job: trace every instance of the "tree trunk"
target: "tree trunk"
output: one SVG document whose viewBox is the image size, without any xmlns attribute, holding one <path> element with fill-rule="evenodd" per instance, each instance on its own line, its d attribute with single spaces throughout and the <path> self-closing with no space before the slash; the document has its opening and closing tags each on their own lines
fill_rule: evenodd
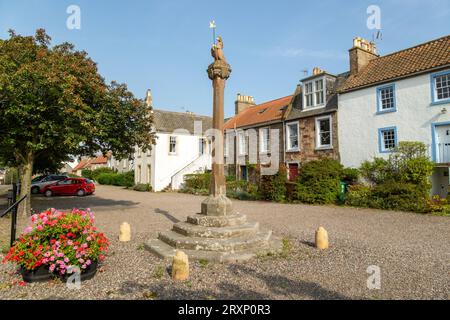
<svg viewBox="0 0 450 320">
<path fill-rule="evenodd" d="M 33 170 L 34 158 L 34 154 L 32 151 L 28 151 L 26 158 L 26 162 L 23 166 L 21 177 L 21 184 L 19 200 L 20 199 L 27 194 L 27 198 L 20 204 L 18 211 L 19 215 L 26 217 L 31 214 L 31 183 Z"/>
</svg>

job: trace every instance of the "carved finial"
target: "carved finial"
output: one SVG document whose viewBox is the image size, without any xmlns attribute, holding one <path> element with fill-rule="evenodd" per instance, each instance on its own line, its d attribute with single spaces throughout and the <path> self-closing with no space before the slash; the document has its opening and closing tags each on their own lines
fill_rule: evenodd
<svg viewBox="0 0 450 320">
<path fill-rule="evenodd" d="M 153 103 L 151 91 L 149 88 L 146 93 L 146 97 L 145 102 L 148 107 L 152 107 L 153 105 Z"/>
<path fill-rule="evenodd" d="M 226 62 L 226 60 L 223 51 L 224 46 L 222 38 L 219 36 L 217 39 L 216 43 L 212 46 L 211 53 L 212 57 L 216 60 L 214 61 L 221 61 Z"/>
</svg>

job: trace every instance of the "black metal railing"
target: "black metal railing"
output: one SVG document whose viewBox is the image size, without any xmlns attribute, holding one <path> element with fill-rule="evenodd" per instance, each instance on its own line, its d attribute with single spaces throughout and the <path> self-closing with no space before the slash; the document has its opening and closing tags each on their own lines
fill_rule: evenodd
<svg viewBox="0 0 450 320">
<path fill-rule="evenodd" d="M 17 225 L 17 213 L 19 204 L 27 198 L 27 195 L 23 196 L 22 198 L 17 201 L 15 201 L 19 192 L 19 188 L 18 188 L 17 184 L 13 184 L 12 194 L 11 198 L 12 200 L 12 204 L 4 211 L 0 214 L 0 218 L 4 217 L 6 215 L 11 212 L 11 231 L 10 246 L 12 247 L 16 239 Z"/>
</svg>

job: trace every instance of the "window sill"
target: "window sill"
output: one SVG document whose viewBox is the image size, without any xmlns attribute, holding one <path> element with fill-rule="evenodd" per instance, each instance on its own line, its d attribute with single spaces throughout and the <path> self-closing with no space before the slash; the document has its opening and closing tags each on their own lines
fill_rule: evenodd
<svg viewBox="0 0 450 320">
<path fill-rule="evenodd" d="M 450 99 L 446 99 L 448 100 L 436 101 L 431 103 L 430 106 L 436 106 L 446 104 L 450 104 Z"/>
<path fill-rule="evenodd" d="M 298 148 L 296 149 L 289 149 L 285 151 L 288 153 L 293 153 L 300 152 L 300 149 Z"/>
<path fill-rule="evenodd" d="M 316 151 L 326 151 L 335 149 L 332 147 L 334 146 L 322 146 L 324 147 L 319 147 L 314 150 Z"/>
<path fill-rule="evenodd" d="M 313 110 L 321 109 L 326 107 L 326 105 L 324 104 L 322 105 L 320 105 L 308 107 L 304 107 L 302 111 L 303 112 L 305 112 Z"/>
<path fill-rule="evenodd" d="M 397 109 L 389 109 L 387 110 L 377 111 L 376 115 L 381 115 L 391 113 L 393 113 L 397 112 Z"/>
<path fill-rule="evenodd" d="M 172 156 L 177 156 L 177 153 L 170 153 L 167 155 Z"/>
</svg>

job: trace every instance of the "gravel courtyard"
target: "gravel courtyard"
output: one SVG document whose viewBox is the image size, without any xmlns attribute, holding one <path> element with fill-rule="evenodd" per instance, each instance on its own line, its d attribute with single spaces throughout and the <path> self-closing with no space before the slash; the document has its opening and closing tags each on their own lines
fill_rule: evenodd
<svg viewBox="0 0 450 320">
<path fill-rule="evenodd" d="M 158 231 L 169 230 L 174 222 L 185 220 L 188 215 L 199 212 L 202 197 L 173 193 L 156 194 L 135 192 L 114 187 L 99 186 L 95 195 L 86 198 L 68 197 L 51 198 L 33 197 L 32 207 L 37 210 L 53 207 L 60 209 L 91 208 L 97 216 L 96 224 L 111 240 L 110 254 L 94 279 L 83 283 L 81 290 L 70 290 L 59 281 L 41 284 L 18 285 L 22 278 L 15 273 L 14 265 L 0 264 L 0 299 L 446 299 L 450 299 L 450 218 L 361 209 L 234 201 L 236 211 L 247 214 L 249 221 L 260 221 L 262 229 L 270 229 L 278 237 L 289 240 L 290 249 L 286 254 L 274 257 L 261 257 L 249 262 L 233 265 L 191 263 L 191 280 L 183 283 L 174 283 L 166 269 L 170 266 L 143 249 L 143 244 L 146 239 L 157 237 Z M 331 249 L 321 252 L 312 247 L 315 230 L 321 225 L 329 231 Z M 369 266 L 378 266 L 381 270 L 381 290 L 368 290 L 367 283 Z M 119 226 L 124 220 L 132 224 L 133 240 L 129 243 L 118 243 Z"/>
</svg>

